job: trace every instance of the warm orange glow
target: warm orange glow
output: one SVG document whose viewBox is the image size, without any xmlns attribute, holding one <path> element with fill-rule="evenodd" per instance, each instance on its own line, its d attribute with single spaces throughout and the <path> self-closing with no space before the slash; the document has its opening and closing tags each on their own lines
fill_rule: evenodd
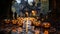
<svg viewBox="0 0 60 34">
<path fill-rule="evenodd" d="M 45 29 L 44 34 L 48 34 L 48 30 L 46 30 Z"/>
<path fill-rule="evenodd" d="M 18 21 L 17 25 L 18 23 L 18 26 L 22 26 L 22 23 Z"/>
<path fill-rule="evenodd" d="M 26 12 L 27 17 L 28 16 L 28 12 Z"/>
<path fill-rule="evenodd" d="M 30 18 L 28 19 L 32 21 L 32 22 L 36 20 L 35 18 Z"/>
<path fill-rule="evenodd" d="M 43 23 L 43 25 L 42 23 L 43 27 L 47 28 L 50 27 L 50 23 Z"/>
<path fill-rule="evenodd" d="M 17 20 L 12 20 L 12 23 L 15 24 L 17 23 Z"/>
<path fill-rule="evenodd" d="M 41 25 L 41 21 L 37 21 L 37 19 L 33 17 L 30 17 L 26 18 L 28 17 L 22 18 L 24 17 L 19 17 L 16 19 L 11 20 L 11 21 L 7 19 L 7 20 L 4 21 L 7 23 L 13 22 L 11 23 L 13 24 L 17 24 L 15 25 L 22 26 L 23 25 L 23 21 L 25 20 L 27 20 L 25 21 L 30 20 L 32 25 L 33 24 L 36 26 L 40 26 Z M 48 25 L 50 25 L 49 23 Z M 38 18 L 38 17 L 37 16 L 37 18 Z M 45 24 L 44 23 L 44 25 L 45 25 Z"/>
<path fill-rule="evenodd" d="M 6 18 L 5 23 L 9 24 L 7 23 L 10 23 L 10 21 L 11 20 L 7 19 Z"/>
<path fill-rule="evenodd" d="M 35 16 L 36 15 L 36 11 L 32 10 L 32 15 Z"/>
<path fill-rule="evenodd" d="M 22 26 L 23 24 L 23 19 L 25 18 L 19 17 L 18 16 L 17 21 L 18 26 Z"/>
<path fill-rule="evenodd" d="M 36 12 L 32 10 L 32 13 L 34 13 Z"/>
</svg>

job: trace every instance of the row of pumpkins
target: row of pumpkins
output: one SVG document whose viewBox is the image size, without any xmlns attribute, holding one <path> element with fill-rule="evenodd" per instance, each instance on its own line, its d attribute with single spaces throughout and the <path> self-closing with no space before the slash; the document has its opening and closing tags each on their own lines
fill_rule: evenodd
<svg viewBox="0 0 60 34">
<path fill-rule="evenodd" d="M 41 23 L 41 21 L 37 21 L 37 19 L 30 17 L 28 17 L 28 21 L 29 19 L 31 21 L 31 25 L 32 24 L 35 26 L 42 26 L 47 28 L 51 26 L 52 25 L 48 22 Z M 23 25 L 23 21 L 26 20 L 27 20 L 27 18 L 19 18 L 21 17 L 17 18 L 17 21 L 16 19 L 10 20 L 6 19 L 5 22 L 6 23 L 10 23 L 11 22 L 13 24 L 19 24 L 17 25 L 22 26 Z"/>
</svg>

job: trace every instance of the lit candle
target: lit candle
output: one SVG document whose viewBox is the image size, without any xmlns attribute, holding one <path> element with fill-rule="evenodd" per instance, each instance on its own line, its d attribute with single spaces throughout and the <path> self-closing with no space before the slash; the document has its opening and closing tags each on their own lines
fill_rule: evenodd
<svg viewBox="0 0 60 34">
<path fill-rule="evenodd" d="M 28 18 L 25 19 L 27 19 L 26 26 L 26 34 L 28 34 Z"/>
</svg>

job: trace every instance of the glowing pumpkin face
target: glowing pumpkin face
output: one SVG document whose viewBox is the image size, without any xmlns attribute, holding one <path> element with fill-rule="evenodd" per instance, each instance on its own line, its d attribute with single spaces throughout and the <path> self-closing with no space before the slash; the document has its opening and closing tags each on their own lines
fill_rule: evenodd
<svg viewBox="0 0 60 34">
<path fill-rule="evenodd" d="M 49 23 L 43 23 L 42 26 L 46 28 L 49 28 L 51 24 Z"/>
<path fill-rule="evenodd" d="M 17 20 L 12 20 L 12 23 L 15 24 L 17 23 Z"/>
<path fill-rule="evenodd" d="M 9 24 L 7 23 L 10 23 L 10 21 L 11 20 L 7 19 L 6 18 L 5 23 Z"/>
</svg>

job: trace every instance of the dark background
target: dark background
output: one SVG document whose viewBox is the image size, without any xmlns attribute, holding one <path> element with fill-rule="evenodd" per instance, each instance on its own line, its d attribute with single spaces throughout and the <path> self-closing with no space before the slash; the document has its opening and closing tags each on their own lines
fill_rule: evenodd
<svg viewBox="0 0 60 34">
<path fill-rule="evenodd" d="M 3 19 L 8 17 L 6 16 L 11 17 L 12 16 L 11 7 L 11 2 L 14 0 L 0 0 L 0 19 Z M 50 14 L 51 16 L 52 14 L 52 17 L 57 19 L 58 18 L 59 20 L 60 15 L 59 17 L 60 11 L 60 0 L 49 0 L 49 9 L 52 10 Z"/>
<path fill-rule="evenodd" d="M 59 30 L 60 30 L 60 0 L 49 0 L 49 8 L 50 10 L 53 10 L 49 13 L 49 15 L 51 17 L 51 19 L 53 19 L 51 20 L 52 24 L 54 24 L 53 26 L 55 25 L 56 28 Z M 0 20 L 2 20 L 8 17 L 11 17 L 12 16 L 12 12 L 11 12 L 11 3 L 13 0 L 0 0 Z M 52 20 L 54 20 L 52 21 Z M 54 22 L 53 21 L 54 21 Z"/>
</svg>

